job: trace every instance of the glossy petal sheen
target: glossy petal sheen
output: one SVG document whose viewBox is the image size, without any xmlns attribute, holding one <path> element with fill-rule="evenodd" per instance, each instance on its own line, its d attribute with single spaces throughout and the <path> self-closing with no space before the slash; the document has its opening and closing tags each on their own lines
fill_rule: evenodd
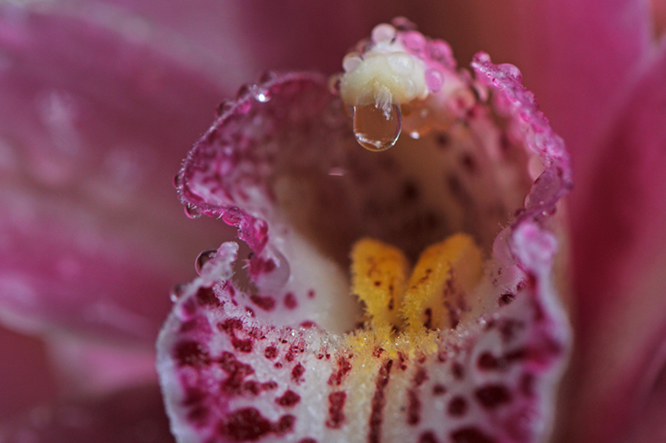
<svg viewBox="0 0 666 443">
<path fill-rule="evenodd" d="M 421 225 L 420 235 L 405 240 L 397 227 L 424 208 L 417 205 L 407 213 L 391 212 L 391 205 L 405 206 L 401 185 L 406 166 L 388 156 L 388 166 L 371 153 L 359 151 L 336 97 L 331 96 L 321 77 L 291 73 L 245 89 L 194 148 L 180 173 L 180 189 L 184 202 L 239 228 L 239 235 L 253 250 L 244 284 L 234 272 L 239 246 L 226 242 L 203 267 L 199 278 L 186 285 L 158 340 L 158 367 L 173 430 L 179 442 L 228 441 L 285 441 L 289 442 L 376 441 L 533 442 L 547 431 L 552 421 L 553 390 L 569 347 L 568 328 L 552 284 L 552 264 L 558 241 L 545 227 L 554 223 L 554 206 L 570 186 L 568 159 L 561 140 L 553 134 L 529 93 L 520 84 L 520 75 L 513 66 L 496 66 L 482 53 L 474 64 L 479 79 L 491 92 L 523 144 L 516 149 L 539 156 L 543 171 L 533 185 L 527 203 L 512 224 L 497 237 L 497 223 L 467 217 L 499 202 L 492 189 L 477 192 L 473 185 L 493 174 L 483 150 L 473 151 L 478 161 L 446 162 L 438 177 L 441 197 L 454 190 L 450 213 L 433 215 L 434 223 Z M 390 355 L 378 347 L 368 352 L 347 344 L 340 332 L 348 331 L 357 317 L 340 264 L 345 264 L 350 240 L 363 234 L 392 239 L 410 254 L 450 228 L 467 222 L 491 256 L 478 294 L 453 309 L 458 328 L 438 332 L 436 351 Z M 496 169 L 507 174 L 522 164 L 522 176 L 527 176 L 526 163 L 498 153 Z M 508 180 L 504 203 L 514 202 L 522 182 Z M 427 191 L 427 180 L 419 177 L 413 187 Z M 384 194 L 371 192 L 374 182 L 384 185 Z M 364 209 L 372 200 L 388 209 Z M 395 182 L 386 179 L 381 168 L 388 168 Z M 257 289 L 244 289 L 249 278 Z M 457 142 L 446 152 L 459 153 Z M 418 233 L 411 224 L 404 229 Z"/>
<path fill-rule="evenodd" d="M 180 162 L 182 151 L 201 129 L 221 92 L 204 79 L 144 46 L 136 45 L 115 34 L 71 18 L 33 14 L 17 8 L 3 7 L 0 13 L 0 159 L 1 181 L 0 204 L 4 208 L 0 217 L 0 303 L 4 320 L 32 328 L 52 327 L 151 342 L 169 306 L 168 294 L 170 286 L 194 274 L 191 256 L 225 238 L 225 230 L 202 223 L 187 221 L 171 191 L 172 174 L 167 172 Z"/>
<path fill-rule="evenodd" d="M 28 441 L 35 443 L 84 443 L 93 441 L 101 443 L 121 443 L 125 442 L 148 443 L 173 443 L 173 436 L 169 433 L 167 419 L 163 411 L 163 406 L 157 385 L 149 385 L 129 388 L 107 396 L 88 399 L 84 401 L 71 401 L 37 407 L 21 418 L 10 423 L 0 423 L 2 430 L 2 441 L 6 443 L 20 443 Z"/>
<path fill-rule="evenodd" d="M 666 158 L 664 154 L 666 110 L 664 99 L 666 95 L 666 52 L 663 45 L 660 51 L 652 55 L 643 68 L 643 73 L 602 142 L 598 162 L 598 171 L 591 178 L 594 185 L 582 189 L 587 205 L 574 213 L 575 257 L 579 272 L 576 279 L 576 288 L 581 297 L 580 307 L 581 323 L 580 358 L 576 367 L 581 395 L 576 396 L 573 431 L 582 441 L 620 435 L 633 417 L 640 412 L 644 400 L 657 383 L 656 379 L 665 361 L 663 349 L 665 340 L 666 284 L 664 273 L 666 236 L 663 228 L 666 222 Z M 613 417 L 610 425 L 606 417 Z"/>
</svg>

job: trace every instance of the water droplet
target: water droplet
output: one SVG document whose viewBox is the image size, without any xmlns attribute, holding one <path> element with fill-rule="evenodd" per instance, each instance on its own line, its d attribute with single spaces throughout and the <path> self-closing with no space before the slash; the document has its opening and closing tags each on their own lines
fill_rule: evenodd
<svg viewBox="0 0 666 443">
<path fill-rule="evenodd" d="M 353 115 L 353 128 L 356 139 L 360 145 L 369 150 L 375 152 L 383 151 L 394 146 L 398 139 L 402 128 L 402 117 L 399 105 L 391 105 L 390 110 L 386 112 L 373 104 L 369 105 L 354 106 Z"/>
<path fill-rule="evenodd" d="M 362 64 L 363 60 L 358 52 L 349 52 L 344 58 L 342 63 L 343 69 L 346 73 L 352 71 Z"/>
<path fill-rule="evenodd" d="M 442 88 L 443 82 L 443 77 L 440 71 L 433 69 L 428 69 L 425 73 L 425 78 L 426 84 L 428 88 L 431 92 L 438 92 Z"/>
<path fill-rule="evenodd" d="M 267 89 L 264 88 L 260 86 L 255 85 L 250 88 L 250 91 L 253 97 L 258 101 L 262 103 L 267 103 L 270 99 L 270 95 Z"/>
<path fill-rule="evenodd" d="M 170 292 L 170 300 L 174 303 L 181 297 L 185 288 L 185 284 L 179 283 L 173 286 Z"/>
<path fill-rule="evenodd" d="M 378 25 L 372 30 L 371 37 L 373 41 L 377 43 L 381 42 L 385 43 L 389 43 L 395 38 L 396 34 L 396 29 L 392 25 L 384 23 Z"/>
<path fill-rule="evenodd" d="M 197 207 L 187 205 L 184 210 L 188 218 L 192 219 L 196 219 L 202 216 L 202 210 Z"/>
<path fill-rule="evenodd" d="M 245 97 L 248 93 L 249 92 L 252 85 L 250 84 L 244 84 L 239 88 L 235 97 L 239 100 Z"/>
<path fill-rule="evenodd" d="M 221 116 L 232 108 L 234 104 L 232 101 L 223 101 L 217 106 L 216 111 L 216 117 L 220 117 Z"/>
<path fill-rule="evenodd" d="M 275 80 L 278 76 L 275 72 L 271 71 L 264 71 L 260 76 L 258 82 L 262 84 L 265 83 Z"/>
<path fill-rule="evenodd" d="M 552 216 L 556 214 L 557 210 L 556 206 L 551 206 L 543 211 L 542 213 L 543 215 L 548 217 Z"/>
<path fill-rule="evenodd" d="M 214 258 L 217 254 L 217 249 L 208 249 L 201 252 L 198 256 L 195 262 L 195 268 L 198 274 L 201 275 L 201 271 L 203 267 L 210 259 Z"/>
<path fill-rule="evenodd" d="M 337 96 L 340 95 L 341 83 L 342 74 L 335 74 L 330 77 L 328 82 L 329 90 L 332 94 Z"/>
<path fill-rule="evenodd" d="M 173 179 L 173 184 L 174 188 L 179 188 L 180 185 L 182 180 L 181 180 L 182 178 L 180 173 L 179 173 L 175 175 Z"/>
</svg>

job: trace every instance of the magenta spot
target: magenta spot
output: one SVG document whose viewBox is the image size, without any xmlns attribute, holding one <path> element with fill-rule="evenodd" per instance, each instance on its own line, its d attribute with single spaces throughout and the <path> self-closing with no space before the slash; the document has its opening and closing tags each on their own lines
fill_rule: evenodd
<svg viewBox="0 0 666 443">
<path fill-rule="evenodd" d="M 441 384 L 437 384 L 432 388 L 433 395 L 438 396 L 445 394 L 447 392 L 446 388 L 442 385 Z"/>
<path fill-rule="evenodd" d="M 246 312 L 252 317 L 256 317 L 256 315 L 254 311 L 254 310 L 249 307 L 246 306 Z"/>
<path fill-rule="evenodd" d="M 204 427 L 208 423 L 208 419 L 210 415 L 210 410 L 204 406 L 196 406 L 189 410 L 187 417 L 189 421 L 193 423 L 195 427 Z"/>
<path fill-rule="evenodd" d="M 448 411 L 451 416 L 458 417 L 463 416 L 467 412 L 468 406 L 467 401 L 463 397 L 457 396 L 449 401 L 448 407 Z"/>
<path fill-rule="evenodd" d="M 317 325 L 314 321 L 306 320 L 300 323 L 300 327 L 304 328 L 305 329 L 316 328 L 317 326 Z"/>
<path fill-rule="evenodd" d="M 238 442 L 255 441 L 271 433 L 283 434 L 292 430 L 295 422 L 295 417 L 291 415 L 286 415 L 280 418 L 278 422 L 274 424 L 260 414 L 258 410 L 254 408 L 244 408 L 229 414 L 225 420 L 219 424 L 218 429 L 222 436 L 227 437 L 229 440 Z"/>
<path fill-rule="evenodd" d="M 275 400 L 275 402 L 282 406 L 287 407 L 292 407 L 300 401 L 301 397 L 297 394 L 291 390 L 287 390 L 283 395 Z"/>
<path fill-rule="evenodd" d="M 495 440 L 474 427 L 468 427 L 466 428 L 462 428 L 458 430 L 451 433 L 451 438 L 454 443 L 495 443 Z"/>
<path fill-rule="evenodd" d="M 419 423 L 420 419 L 421 403 L 418 397 L 418 393 L 415 389 L 411 389 L 407 391 L 408 397 L 407 420 L 407 423 L 413 426 Z"/>
<path fill-rule="evenodd" d="M 337 367 L 335 371 L 331 375 L 328 380 L 328 384 L 332 386 L 337 386 L 341 385 L 342 381 L 347 374 L 352 368 L 352 366 L 349 360 L 346 356 L 339 356 L 337 360 Z"/>
<path fill-rule="evenodd" d="M 231 318 L 226 320 L 222 323 L 218 323 L 217 328 L 222 332 L 224 332 L 229 335 L 234 335 L 234 330 L 239 329 L 243 329 L 243 324 L 241 319 L 235 318 Z"/>
<path fill-rule="evenodd" d="M 202 287 L 197 291 L 196 298 L 200 305 L 218 306 L 222 306 L 222 304 L 217 297 L 214 292 L 212 288 L 206 287 Z"/>
<path fill-rule="evenodd" d="M 262 383 L 262 390 L 266 391 L 276 389 L 278 385 L 277 384 L 275 381 L 270 381 Z"/>
<path fill-rule="evenodd" d="M 453 375 L 456 379 L 461 380 L 464 378 L 465 371 L 463 365 L 458 362 L 454 362 L 451 367 Z"/>
<path fill-rule="evenodd" d="M 371 413 L 369 419 L 369 426 L 368 443 L 379 443 L 383 418 L 383 409 L 386 402 L 385 395 L 385 391 L 390 379 L 390 374 L 393 363 L 393 360 L 388 360 L 380 369 L 377 378 L 375 392 L 371 404 Z"/>
<path fill-rule="evenodd" d="M 253 347 L 253 343 L 251 339 L 241 340 L 234 337 L 232 340 L 232 344 L 235 349 L 239 351 L 244 353 L 248 353 L 252 351 Z"/>
<path fill-rule="evenodd" d="M 307 297 L 311 299 L 315 297 L 315 291 L 311 289 L 307 291 Z"/>
<path fill-rule="evenodd" d="M 250 262 L 249 268 L 249 272 L 251 276 L 256 277 L 263 274 L 268 274 L 276 269 L 276 265 L 274 261 L 269 259 L 267 260 L 254 257 Z"/>
<path fill-rule="evenodd" d="M 477 361 L 477 365 L 480 369 L 489 370 L 493 370 L 502 369 L 506 367 L 508 362 L 504 357 L 499 359 L 495 357 L 489 352 L 483 352 L 479 357 Z"/>
<path fill-rule="evenodd" d="M 274 432 L 279 434 L 283 434 L 292 431 L 296 418 L 292 415 L 286 415 L 281 417 L 277 424 L 274 427 Z"/>
<path fill-rule="evenodd" d="M 509 304 L 515 299 L 516 295 L 512 293 L 507 292 L 500 295 L 498 302 L 499 306 L 504 306 Z"/>
<path fill-rule="evenodd" d="M 245 408 L 234 412 L 228 415 L 225 421 L 219 424 L 219 433 L 233 441 L 241 442 L 246 441 L 255 441 L 264 436 L 272 432 L 273 428 L 272 423 L 261 415 L 257 409 L 253 408 Z"/>
<path fill-rule="evenodd" d="M 436 437 L 432 431 L 428 431 L 426 432 L 422 433 L 419 439 L 419 443 L 438 443 L 438 441 Z"/>
<path fill-rule="evenodd" d="M 293 380 L 298 383 L 299 383 L 303 380 L 301 378 L 304 373 L 305 373 L 305 369 L 303 365 L 299 363 L 293 368 L 291 375 L 292 375 L 292 380 Z"/>
<path fill-rule="evenodd" d="M 420 366 L 414 376 L 413 381 L 414 386 L 418 387 L 419 386 L 423 384 L 428 378 L 427 372 L 426 372 L 425 368 L 421 367 Z"/>
<path fill-rule="evenodd" d="M 264 354 L 267 359 L 273 359 L 278 355 L 278 351 L 276 347 L 272 346 L 269 346 L 265 348 Z"/>
<path fill-rule="evenodd" d="M 298 305 L 295 295 L 291 292 L 289 292 L 285 295 L 284 300 L 284 304 L 286 308 L 291 309 L 295 309 Z"/>
<path fill-rule="evenodd" d="M 238 361 L 232 353 L 228 352 L 224 352 L 219 360 L 220 367 L 229 375 L 222 383 L 221 386 L 222 391 L 229 395 L 240 395 L 248 393 L 253 394 L 255 390 L 253 385 L 243 384 L 245 377 L 254 373 L 254 369 L 249 365 Z"/>
<path fill-rule="evenodd" d="M 178 344 L 175 349 L 174 356 L 180 366 L 189 366 L 197 368 L 202 368 L 209 365 L 211 361 L 207 348 L 203 344 L 192 341 L 186 341 Z"/>
<path fill-rule="evenodd" d="M 343 412 L 346 399 L 346 393 L 342 391 L 338 391 L 330 394 L 328 398 L 329 402 L 329 417 L 326 422 L 327 427 L 335 429 L 341 427 L 345 419 L 345 416 Z"/>
<path fill-rule="evenodd" d="M 274 365 L 275 368 L 279 369 L 283 367 L 282 363 L 280 362 L 276 362 Z"/>
<path fill-rule="evenodd" d="M 273 297 L 269 296 L 263 296 L 254 294 L 249 297 L 258 307 L 266 311 L 272 311 L 275 307 L 275 301 Z"/>
<path fill-rule="evenodd" d="M 493 409 L 510 402 L 512 400 L 510 391 L 503 385 L 497 384 L 487 385 L 475 391 L 475 395 L 481 405 L 487 409 Z"/>
<path fill-rule="evenodd" d="M 297 443 L 318 443 L 317 440 L 316 440 L 312 438 L 305 438 L 301 440 Z"/>
</svg>

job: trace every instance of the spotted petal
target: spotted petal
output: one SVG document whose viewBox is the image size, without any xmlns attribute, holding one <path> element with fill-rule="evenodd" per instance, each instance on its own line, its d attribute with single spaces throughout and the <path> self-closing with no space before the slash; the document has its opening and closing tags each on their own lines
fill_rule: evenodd
<svg viewBox="0 0 666 443">
<path fill-rule="evenodd" d="M 185 286 L 158 340 L 158 368 L 173 431 L 180 442 L 219 441 L 284 441 L 288 442 L 377 441 L 531 442 L 540 440 L 549 430 L 553 414 L 554 390 L 569 348 L 568 328 L 553 282 L 553 264 L 558 246 L 556 205 L 571 183 L 567 152 L 536 107 L 533 96 L 520 85 L 520 74 L 514 66 L 492 64 L 488 56 L 480 53 L 473 64 L 477 79 L 455 73 L 464 91 L 474 88 L 479 96 L 459 95 L 456 118 L 449 127 L 422 134 L 417 141 L 402 138 L 394 148 L 380 155 L 362 150 L 357 144 L 340 99 L 330 93 L 325 79 L 313 74 L 285 74 L 242 89 L 237 100 L 222 108 L 220 117 L 190 153 L 179 175 L 179 194 L 190 210 L 216 216 L 239 228 L 239 238 L 252 248 L 245 274 L 234 269 L 240 247 L 225 242 L 202 267 L 200 277 Z M 357 303 L 348 293 L 347 256 L 357 238 L 371 236 L 399 247 L 411 261 L 428 245 L 461 229 L 473 236 L 485 255 L 485 274 L 478 287 L 449 306 L 452 327 L 432 332 L 434 347 L 403 343 L 391 351 L 362 330 L 347 336 L 360 319 Z M 432 41 L 407 30 L 413 51 L 448 72 L 456 72 L 444 42 Z"/>
</svg>

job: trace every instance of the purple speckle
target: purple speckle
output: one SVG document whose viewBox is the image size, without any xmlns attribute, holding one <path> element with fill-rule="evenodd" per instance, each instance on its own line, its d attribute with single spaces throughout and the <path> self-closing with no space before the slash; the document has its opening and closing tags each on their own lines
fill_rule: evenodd
<svg viewBox="0 0 666 443">
<path fill-rule="evenodd" d="M 451 440 L 455 443 L 495 443 L 494 439 L 488 436 L 478 429 L 474 427 L 468 427 L 457 430 L 451 433 Z"/>
<path fill-rule="evenodd" d="M 267 359 L 271 359 L 275 358 L 278 354 L 278 351 L 276 347 L 272 346 L 269 346 L 265 348 L 264 354 Z"/>
<path fill-rule="evenodd" d="M 458 417 L 462 416 L 466 413 L 468 408 L 467 401 L 463 397 L 457 396 L 449 401 L 448 407 L 448 411 L 451 416 Z"/>
<path fill-rule="evenodd" d="M 328 398 L 329 400 L 329 417 L 326 422 L 327 427 L 335 429 L 341 427 L 341 426 L 345 419 L 345 416 L 343 412 L 344 406 L 346 399 L 346 393 L 342 391 L 338 391 L 330 394 Z"/>
<path fill-rule="evenodd" d="M 285 296 L 284 299 L 284 303 L 285 307 L 291 310 L 291 309 L 295 309 L 298 305 L 298 303 L 295 296 L 292 292 L 288 292 Z"/>
<path fill-rule="evenodd" d="M 296 405 L 300 401 L 301 397 L 296 393 L 288 389 L 283 395 L 275 400 L 279 405 L 286 407 L 292 407 Z"/>
<path fill-rule="evenodd" d="M 270 311 L 274 309 L 276 304 L 274 298 L 270 296 L 263 296 L 254 294 L 249 297 L 258 307 L 266 311 Z"/>
<path fill-rule="evenodd" d="M 295 382 L 299 383 L 303 380 L 301 378 L 305 372 L 305 368 L 302 364 L 298 363 L 293 369 L 291 374 L 292 376 L 292 380 L 297 381 Z"/>
<path fill-rule="evenodd" d="M 201 368 L 210 364 L 211 360 L 207 349 L 203 344 L 192 341 L 185 341 L 187 342 L 182 342 L 176 346 L 174 357 L 180 366 L 189 366 L 197 368 Z"/>
<path fill-rule="evenodd" d="M 480 404 L 487 409 L 493 409 L 498 407 L 511 401 L 511 393 L 504 385 L 496 384 L 487 385 L 475 391 L 475 395 Z"/>
</svg>

